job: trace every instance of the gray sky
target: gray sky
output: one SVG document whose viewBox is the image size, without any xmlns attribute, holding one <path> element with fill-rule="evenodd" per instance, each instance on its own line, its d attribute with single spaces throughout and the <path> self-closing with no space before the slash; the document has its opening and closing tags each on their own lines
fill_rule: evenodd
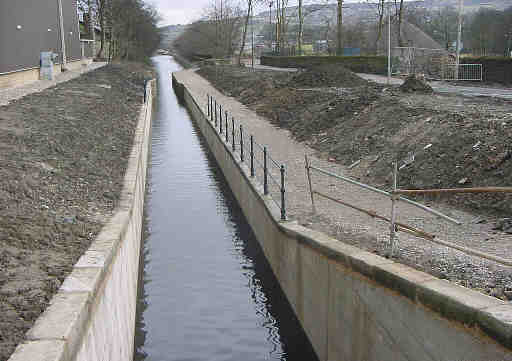
<svg viewBox="0 0 512 361">
<path fill-rule="evenodd" d="M 156 7 L 162 17 L 161 25 L 182 24 L 186 24 L 196 20 L 202 15 L 204 7 L 216 0 L 145 0 Z M 292 0 L 289 0 L 289 6 L 296 5 L 296 1 Z M 358 2 L 361 0 L 345 0 L 345 3 Z M 305 3 L 311 3 L 315 1 L 305 1 Z"/>
</svg>

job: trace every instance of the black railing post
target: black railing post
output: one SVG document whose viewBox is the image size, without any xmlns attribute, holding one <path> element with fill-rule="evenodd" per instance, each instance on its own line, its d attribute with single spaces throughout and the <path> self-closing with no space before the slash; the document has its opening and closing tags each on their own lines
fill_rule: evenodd
<svg viewBox="0 0 512 361">
<path fill-rule="evenodd" d="M 225 111 L 225 134 L 226 142 L 229 143 L 229 138 L 228 133 L 229 135 L 228 120 L 228 113 L 229 112 Z"/>
<path fill-rule="evenodd" d="M 220 123 L 219 121 L 220 125 L 220 133 L 222 133 L 222 105 L 219 105 L 219 113 Z"/>
<path fill-rule="evenodd" d="M 254 147 L 253 149 L 254 144 L 253 135 L 251 135 L 250 138 L 250 173 L 251 177 L 254 177 Z"/>
<path fill-rule="evenodd" d="M 215 127 L 217 127 L 217 103 L 215 99 Z"/>
<path fill-rule="evenodd" d="M 241 160 L 241 162 L 244 162 L 244 156 L 243 139 L 243 128 L 241 123 L 240 126 L 240 150 L 241 156 L 240 154 Z"/>
<path fill-rule="evenodd" d="M 210 110 L 211 108 L 210 115 L 210 121 L 213 122 L 213 97 L 210 97 Z"/>
<path fill-rule="evenodd" d="M 232 149 L 233 153 L 234 153 L 236 149 L 235 144 L 236 144 L 235 135 L 235 121 L 233 116 L 232 118 Z"/>
<path fill-rule="evenodd" d="M 268 177 L 267 162 L 267 151 L 266 147 L 264 147 L 263 152 L 263 164 L 264 182 L 264 195 L 267 195 L 268 193 L 268 182 L 267 175 Z"/>
<path fill-rule="evenodd" d="M 208 93 L 207 95 L 207 118 L 211 117 L 210 116 L 210 97 Z"/>
<path fill-rule="evenodd" d="M 285 199 L 285 169 L 284 165 L 281 165 L 280 169 L 281 177 L 281 220 L 286 220 L 286 216 Z"/>
</svg>

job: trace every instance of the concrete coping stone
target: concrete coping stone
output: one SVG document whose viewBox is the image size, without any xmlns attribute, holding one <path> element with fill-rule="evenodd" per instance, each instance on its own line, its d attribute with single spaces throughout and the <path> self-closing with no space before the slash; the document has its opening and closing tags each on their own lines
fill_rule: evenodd
<svg viewBox="0 0 512 361">
<path fill-rule="evenodd" d="M 63 354 L 64 356 L 65 342 L 60 340 L 44 340 L 40 341 L 33 341 L 20 344 L 16 349 L 9 359 L 9 361 L 25 361 L 29 360 L 48 361 L 64 361 Z"/>
<path fill-rule="evenodd" d="M 367 277 L 384 287 L 396 291 L 413 302 L 425 306 L 449 319 L 457 321 L 469 326 L 477 326 L 489 336 L 506 347 L 512 350 L 512 304 L 508 304 L 496 298 L 485 295 L 478 292 L 434 277 L 426 273 L 363 250 L 334 239 L 323 233 L 300 226 L 296 222 L 280 221 L 277 215 L 268 207 L 265 197 L 260 190 L 258 193 L 273 221 L 282 232 L 318 251 L 328 258 L 341 263 L 348 268 Z M 178 96 L 182 97 L 187 93 L 193 101 L 202 117 L 209 123 L 205 114 L 183 82 L 173 72 L 172 77 L 173 85 L 179 92 Z M 254 184 L 249 178 L 249 182 L 255 191 Z"/>
<path fill-rule="evenodd" d="M 140 162 L 142 158 L 145 132 L 151 113 L 146 111 L 147 106 L 151 107 L 151 89 L 153 81 L 149 81 L 147 86 L 149 90 L 148 102 L 142 105 L 139 114 L 137 127 L 131 155 L 128 159 L 128 166 L 125 174 L 120 204 L 114 214 L 103 228 L 85 253 L 79 259 L 69 276 L 65 279 L 58 292 L 52 298 L 48 307 L 38 318 L 33 326 L 26 334 L 27 341 L 18 345 L 8 361 L 67 361 L 72 360 L 82 341 L 92 316 L 94 301 L 103 282 L 117 254 L 122 241 L 125 237 L 131 217 L 136 193 L 137 175 L 140 171 Z"/>
<path fill-rule="evenodd" d="M 436 279 L 431 281 L 418 285 L 418 301 L 432 309 L 440 313 L 447 318 L 461 322 L 472 327 L 477 321 L 477 314 L 479 310 L 507 304 L 505 302 L 498 299 L 449 282 L 445 280 Z"/>
<path fill-rule="evenodd" d="M 508 348 L 512 348 L 512 307 L 509 305 L 502 305 L 478 311 L 477 316 L 478 324 L 483 331 L 500 341 L 505 346 Z"/>
</svg>

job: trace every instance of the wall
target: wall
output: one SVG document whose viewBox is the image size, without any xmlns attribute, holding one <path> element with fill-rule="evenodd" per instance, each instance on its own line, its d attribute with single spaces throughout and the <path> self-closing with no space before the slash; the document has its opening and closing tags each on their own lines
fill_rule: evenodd
<svg viewBox="0 0 512 361">
<path fill-rule="evenodd" d="M 124 361 L 133 359 L 136 305 L 142 220 L 146 178 L 146 172 L 150 140 L 152 105 L 151 92 L 148 101 L 142 108 L 125 177 L 121 200 L 116 212 L 75 266 L 72 272 L 65 280 L 58 292 L 52 299 L 49 306 L 27 333 L 27 342 L 19 345 L 8 361 L 56 361 L 87 360 Z M 151 91 L 151 81 L 147 89 Z"/>
<path fill-rule="evenodd" d="M 199 107 L 177 75 L 173 73 L 173 85 L 191 112 L 244 212 L 282 288 L 321 360 L 369 361 L 402 360 L 512 360 L 512 306 L 502 301 L 453 284 L 343 243 L 301 226 L 294 222 L 278 222 L 279 210 L 270 199 L 262 195 L 261 186 L 253 181 L 245 164 L 240 163 L 233 157 L 229 147 L 206 118 L 202 110 L 206 105 Z"/>
<path fill-rule="evenodd" d="M 0 74 L 38 67 L 41 51 L 49 51 L 60 52 L 60 30 L 58 22 L 58 13 L 57 0 L 18 0 L 14 1 L 0 1 Z M 64 24 L 68 60 L 78 60 L 81 56 L 79 37 L 78 18 L 76 4 L 76 0 L 62 0 Z M 21 25 L 21 29 L 17 29 L 17 25 Z"/>
</svg>

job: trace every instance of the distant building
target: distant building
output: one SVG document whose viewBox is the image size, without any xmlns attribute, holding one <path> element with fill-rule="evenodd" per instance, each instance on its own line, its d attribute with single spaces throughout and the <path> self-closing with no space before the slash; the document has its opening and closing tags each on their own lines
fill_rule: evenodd
<svg viewBox="0 0 512 361">
<path fill-rule="evenodd" d="M 39 78 L 40 52 L 52 52 L 57 54 L 56 63 L 62 62 L 58 0 L 16 0 L 14 1 L 0 1 L 0 87 L 36 80 Z M 77 0 L 61 0 L 63 18 L 66 54 L 69 69 L 80 66 L 82 57 L 77 9 Z M 56 71 L 60 71 L 60 67 L 56 67 Z"/>
</svg>

